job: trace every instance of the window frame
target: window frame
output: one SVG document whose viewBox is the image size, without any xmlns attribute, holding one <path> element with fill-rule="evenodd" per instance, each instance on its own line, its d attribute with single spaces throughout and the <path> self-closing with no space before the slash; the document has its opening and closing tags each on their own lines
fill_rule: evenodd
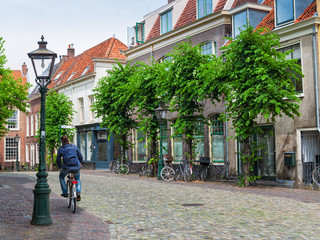
<svg viewBox="0 0 320 240">
<path fill-rule="evenodd" d="M 16 162 L 17 160 L 17 150 L 18 152 L 18 162 L 20 162 L 20 145 L 21 141 L 19 140 L 18 144 L 16 144 L 15 139 L 14 137 L 5 137 L 4 150 L 4 162 Z M 13 152 L 10 153 L 10 159 L 7 159 L 9 154 L 7 153 L 7 149 L 14 149 Z M 11 142 L 9 143 L 6 141 L 10 140 Z M 7 145 L 9 144 L 10 146 Z M 17 145 L 19 146 L 16 146 Z M 11 157 L 12 156 L 14 157 Z"/>
<path fill-rule="evenodd" d="M 79 112 L 79 120 L 80 124 L 82 122 L 84 122 L 84 98 L 82 97 L 80 98 L 78 98 Z"/>
<path fill-rule="evenodd" d="M 195 126 L 198 130 L 195 132 L 202 133 L 200 134 L 194 135 L 194 140 L 193 144 L 195 144 L 194 149 L 194 151 L 195 151 L 197 147 L 198 149 L 198 145 L 201 141 L 203 144 L 203 155 L 201 156 L 199 152 L 199 156 L 196 151 L 194 152 L 195 156 L 195 160 L 198 161 L 199 161 L 201 157 L 205 157 L 204 156 L 205 151 L 204 142 L 204 123 L 199 121 L 200 122 L 197 122 Z M 199 140 L 200 138 L 200 142 L 197 142 L 197 140 Z"/>
<path fill-rule="evenodd" d="M 295 0 L 291 0 L 291 3 L 292 1 L 292 10 L 293 12 L 292 19 L 287 20 L 280 22 L 278 20 L 278 1 L 280 0 L 275 0 L 274 7 L 275 5 L 275 22 L 276 26 L 279 26 L 287 24 L 294 21 L 295 19 Z M 290 1 L 290 0 L 287 0 L 289 1 Z"/>
<path fill-rule="evenodd" d="M 30 125 L 31 123 L 30 128 L 30 136 L 34 136 L 34 117 L 33 113 L 30 117 Z"/>
<path fill-rule="evenodd" d="M 134 129 L 134 148 L 133 161 L 136 162 L 144 162 L 145 160 L 145 158 L 141 159 L 140 160 L 138 156 L 143 154 L 140 154 L 139 152 L 139 144 L 144 143 L 144 147 L 145 151 L 144 155 L 146 156 L 148 155 L 147 140 L 147 139 L 144 133 L 138 129 Z M 144 139 L 142 142 L 141 139 Z M 142 136 L 139 136 L 140 135 Z"/>
<path fill-rule="evenodd" d="M 209 41 L 201 43 L 200 47 L 201 51 L 201 54 L 204 55 L 216 55 L 216 49 L 215 51 L 216 42 L 214 41 Z M 208 45 L 206 44 L 211 44 L 211 52 L 210 54 L 208 53 L 205 54 L 204 51 L 204 46 Z"/>
<path fill-rule="evenodd" d="M 212 0 L 197 0 L 197 19 L 199 19 L 209 15 L 213 13 L 213 7 Z M 205 15 L 201 16 L 200 15 L 200 10 L 199 12 L 200 6 L 200 5 L 199 1 L 203 1 L 203 14 Z M 211 7 L 211 11 L 209 13 L 208 10 L 208 2 L 210 2 Z"/>
<path fill-rule="evenodd" d="M 183 161 L 184 156 L 183 155 L 184 151 L 183 153 L 183 146 L 184 142 L 183 137 L 182 135 L 176 135 L 175 132 L 175 128 L 173 127 L 171 127 L 172 137 L 172 151 L 173 161 L 175 162 L 179 162 Z M 181 141 L 181 159 L 176 159 L 175 156 L 175 144 L 177 141 L 177 140 Z"/>
<path fill-rule="evenodd" d="M 210 127 L 209 132 L 210 140 L 209 138 L 210 146 L 210 158 L 211 163 L 216 164 L 222 164 L 224 163 L 225 153 L 225 149 L 224 130 L 224 122 L 220 120 L 218 120 L 220 113 L 215 113 L 217 114 L 214 114 L 209 117 L 210 121 Z M 215 160 L 214 156 L 214 152 L 213 143 L 214 136 L 222 136 L 223 150 L 223 160 L 219 159 L 220 160 Z"/>
<path fill-rule="evenodd" d="M 95 114 L 91 107 L 92 107 L 92 106 L 94 103 L 94 95 L 90 95 L 88 96 L 89 104 L 89 119 L 90 121 L 94 121 L 95 119 Z"/>
<path fill-rule="evenodd" d="M 11 121 L 12 123 L 12 120 L 15 120 L 15 126 L 17 127 L 11 127 L 9 126 L 13 124 L 8 123 L 7 126 L 7 127 L 10 131 L 13 130 L 19 130 L 20 120 L 20 114 L 19 110 L 15 110 L 11 117 L 6 120 L 9 122 Z M 15 112 L 16 114 L 16 119 L 13 119 Z"/>
<path fill-rule="evenodd" d="M 169 32 L 173 30 L 172 14 L 173 12 L 172 13 L 172 8 L 169 9 L 161 13 L 160 14 L 160 24 L 161 22 L 160 27 L 161 35 L 162 35 Z M 166 23 L 166 27 L 164 32 L 163 23 L 163 18 L 165 15 Z M 169 19 L 171 24 L 170 29 L 169 27 L 169 23 L 168 25 L 169 21 L 168 21 Z M 169 14 L 170 12 L 170 16 L 169 18 Z"/>
</svg>

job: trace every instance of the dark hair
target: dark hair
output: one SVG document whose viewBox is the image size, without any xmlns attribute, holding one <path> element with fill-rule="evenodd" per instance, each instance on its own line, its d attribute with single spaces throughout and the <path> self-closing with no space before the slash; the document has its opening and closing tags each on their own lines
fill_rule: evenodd
<svg viewBox="0 0 320 240">
<path fill-rule="evenodd" d="M 68 137 L 65 135 L 64 135 L 61 137 L 62 145 L 70 144 Z"/>
</svg>

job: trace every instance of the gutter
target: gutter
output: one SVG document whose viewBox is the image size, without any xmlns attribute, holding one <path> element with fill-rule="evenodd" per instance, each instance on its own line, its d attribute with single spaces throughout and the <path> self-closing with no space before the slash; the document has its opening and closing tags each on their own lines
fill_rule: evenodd
<svg viewBox="0 0 320 240">
<path fill-rule="evenodd" d="M 320 134 L 319 112 L 319 97 L 318 80 L 318 72 L 317 67 L 318 65 L 317 60 L 316 47 L 315 30 L 315 23 L 313 26 L 313 46 L 314 64 L 314 71 L 315 89 L 316 107 L 316 115 L 317 129 Z"/>
</svg>

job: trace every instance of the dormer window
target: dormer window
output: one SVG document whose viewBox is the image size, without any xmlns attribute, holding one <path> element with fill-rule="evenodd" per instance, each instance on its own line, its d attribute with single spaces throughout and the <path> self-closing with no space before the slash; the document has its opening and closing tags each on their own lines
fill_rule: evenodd
<svg viewBox="0 0 320 240">
<path fill-rule="evenodd" d="M 136 42 L 139 43 L 144 43 L 144 23 L 136 23 L 136 28 L 135 26 L 136 34 Z"/>
<path fill-rule="evenodd" d="M 161 34 L 164 34 L 172 30 L 172 9 L 169 10 L 161 14 Z"/>
<path fill-rule="evenodd" d="M 81 75 L 82 76 L 88 71 L 89 67 L 90 66 L 86 67 L 86 68 Z"/>
<path fill-rule="evenodd" d="M 60 75 L 61 77 L 62 72 L 59 72 L 54 79 L 54 81 L 59 79 Z"/>
<path fill-rule="evenodd" d="M 208 15 L 212 13 L 212 0 L 197 0 L 198 12 L 198 18 L 201 18 Z"/>
<path fill-rule="evenodd" d="M 74 71 L 67 80 L 67 81 L 71 80 L 75 73 Z"/>
</svg>

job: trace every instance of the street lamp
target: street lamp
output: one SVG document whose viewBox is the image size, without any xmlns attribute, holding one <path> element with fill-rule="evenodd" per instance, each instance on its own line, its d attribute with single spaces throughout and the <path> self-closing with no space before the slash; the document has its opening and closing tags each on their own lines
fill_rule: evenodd
<svg viewBox="0 0 320 240">
<path fill-rule="evenodd" d="M 47 49 L 46 46 L 47 43 L 42 35 L 41 40 L 38 42 L 39 48 L 27 54 L 31 60 L 35 72 L 36 78 L 36 83 L 38 84 L 41 95 L 41 103 L 40 126 L 40 154 L 39 171 L 37 174 L 37 182 L 33 191 L 34 195 L 34 200 L 33 213 L 31 223 L 33 225 L 48 225 L 52 224 L 50 213 L 49 202 L 49 196 L 51 191 L 47 182 L 48 173 L 46 172 L 45 159 L 45 106 L 47 87 L 50 84 L 55 60 L 57 54 Z"/>
<path fill-rule="evenodd" d="M 156 109 L 155 110 L 156 115 L 157 119 L 158 120 L 160 124 L 159 123 L 160 133 L 160 153 L 158 165 L 157 179 L 160 180 L 161 180 L 161 170 L 162 170 L 164 166 L 162 150 L 162 129 L 161 124 L 164 120 L 165 121 L 168 110 L 168 109 L 164 107 L 162 103 L 160 103 L 158 108 Z"/>
<path fill-rule="evenodd" d="M 15 138 L 14 136 L 14 138 L 16 145 L 16 170 L 19 171 L 19 157 L 18 159 L 19 154 L 18 147 L 19 147 L 18 143 L 19 145 L 19 138 L 20 138 L 17 133 Z"/>
</svg>

